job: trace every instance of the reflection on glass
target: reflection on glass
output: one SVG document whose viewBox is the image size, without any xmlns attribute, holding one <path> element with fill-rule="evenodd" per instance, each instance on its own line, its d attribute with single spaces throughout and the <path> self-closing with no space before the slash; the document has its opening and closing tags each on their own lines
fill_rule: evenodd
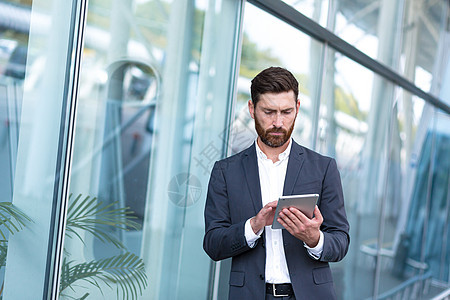
<svg viewBox="0 0 450 300">
<path fill-rule="evenodd" d="M 1 124 L 0 143 L 0 168 L 6 171 L 0 179 L 0 189 L 4 197 L 3 201 L 11 201 L 17 147 L 20 124 L 20 119 L 23 91 L 23 81 L 25 77 L 25 71 L 27 56 L 27 52 L 29 24 L 31 15 L 31 3 L 27 6 L 16 6 L 15 1 L 1 1 L 0 6 L 1 15 L 7 12 L 15 12 L 23 17 L 19 19 L 15 19 L 11 16 L 7 16 L 0 17 L 4 24 L 0 24 L 1 29 L 0 34 L 0 120 Z"/>
<path fill-rule="evenodd" d="M 208 177 L 214 161 L 223 157 L 228 130 L 226 123 L 231 95 L 236 27 L 222 24 L 238 24 L 239 1 L 222 1 L 213 5 L 207 1 L 111 1 L 93 0 L 89 2 L 83 65 L 81 72 L 78 110 L 70 190 L 72 194 L 69 204 L 77 209 L 68 214 L 67 231 L 72 235 L 65 240 L 65 260 L 73 266 L 86 263 L 96 266 L 105 261 L 109 262 L 128 279 L 117 283 L 92 277 L 74 282 L 63 290 L 63 299 L 79 298 L 89 294 L 87 299 L 185 299 L 187 294 L 192 299 L 207 299 L 211 262 L 202 249 L 202 240 L 204 232 L 203 211 Z M 90 211 L 82 221 L 93 225 L 87 228 L 71 221 L 79 211 Z M 109 275 L 113 270 L 103 269 L 98 272 L 103 276 Z M 60 281 L 69 282 L 67 274 L 63 273 Z M 98 285 L 91 284 L 95 278 Z"/>
<path fill-rule="evenodd" d="M 448 159 L 442 157 L 444 149 L 449 149 L 444 136 L 440 138 L 442 130 L 433 130 L 434 127 L 445 128 L 445 118 L 440 117 L 440 127 L 433 124 L 433 110 L 422 100 L 397 87 L 353 62 L 336 54 L 335 61 L 324 67 L 327 71 L 321 103 L 317 146 L 319 151 L 336 157 L 343 183 L 348 217 L 352 229 L 350 249 L 345 260 L 332 266 L 340 299 L 364 299 L 376 294 L 382 297 L 403 295 L 407 298 L 428 297 L 440 290 L 435 284 L 431 293 L 428 288 L 432 277 L 446 280 L 448 273 L 448 259 L 442 251 L 447 250 L 448 218 Z"/>
<path fill-rule="evenodd" d="M 21 117 L 23 90 L 23 86 L 27 56 L 27 51 L 31 13 L 31 1 L 18 5 L 17 1 L 0 1 L 0 8 L 0 169 L 3 173 L 0 177 L 0 192 L 2 196 L 0 200 L 0 209 L 2 216 L 0 223 L 0 281 L 3 286 L 9 235 L 19 232 L 31 221 L 11 204 L 13 194 L 18 142 L 19 132 L 21 124 Z M 3 292 L 3 287 L 0 292 L 1 297 Z"/>
<path fill-rule="evenodd" d="M 319 74 L 322 46 L 318 43 L 302 33 L 270 15 L 247 3 L 245 11 L 241 64 L 239 74 L 237 103 L 235 108 L 236 112 L 231 143 L 232 153 L 236 153 L 248 147 L 256 138 L 253 121 L 248 113 L 247 102 L 250 98 L 250 80 L 264 69 L 271 66 L 279 66 L 284 67 L 291 71 L 299 82 L 299 97 L 301 104 L 292 137 L 306 147 L 312 147 L 317 106 L 318 90 L 317 74 Z"/>
<path fill-rule="evenodd" d="M 335 22 L 329 30 L 333 30 L 335 34 L 374 59 L 376 60 L 380 51 L 379 49 L 381 40 L 388 39 L 387 33 L 395 33 L 395 20 L 389 18 L 392 16 L 384 15 L 381 21 L 381 5 L 388 6 L 387 1 L 358 2 L 354 1 L 338 0 L 337 2 L 335 16 Z M 391 8 L 399 6 L 400 1 L 391 1 Z"/>
<path fill-rule="evenodd" d="M 394 298 L 400 295 L 410 299 L 430 299 L 444 289 L 448 276 L 448 255 L 449 209 L 448 194 L 450 162 L 447 155 L 449 147 L 448 116 L 438 113 L 421 99 L 413 97 L 403 90 L 398 88 L 399 99 L 393 109 L 390 137 L 390 150 L 387 180 L 391 183 L 386 190 L 386 202 L 383 222 L 384 232 L 381 238 L 382 242 L 379 268 L 380 278 L 378 294 Z"/>
<path fill-rule="evenodd" d="M 143 221 L 144 204 L 140 199 L 144 199 L 147 193 L 146 184 L 149 175 L 143 170 L 148 170 L 150 161 L 150 152 L 154 130 L 155 111 L 157 94 L 160 87 L 160 79 L 158 73 L 150 66 L 141 62 L 126 60 L 119 60 L 107 67 L 108 80 L 106 84 L 107 98 L 104 133 L 104 142 L 102 146 L 102 163 L 100 173 L 100 183 L 99 194 L 106 198 L 114 197 L 119 200 L 122 205 L 131 209 L 141 225 Z"/>
<path fill-rule="evenodd" d="M 287 4 L 288 4 L 297 10 L 304 15 L 315 21 L 324 27 L 328 26 L 327 25 L 327 18 L 329 11 L 330 0 L 282 0 Z"/>
<path fill-rule="evenodd" d="M 405 227 L 405 239 L 409 247 L 406 255 L 409 260 L 416 260 L 424 264 L 425 272 L 431 273 L 434 278 L 444 281 L 448 281 L 449 265 L 448 249 L 449 217 L 448 198 L 450 177 L 449 173 L 450 163 L 448 152 L 450 146 L 449 129 L 449 116 L 438 111 L 427 110 L 427 113 L 432 114 L 432 119 L 428 119 L 429 123 L 422 123 L 427 127 L 422 129 L 420 137 L 421 141 L 414 167 L 414 184 L 411 190 L 411 196 L 408 214 Z M 411 270 L 406 268 L 405 273 Z"/>
<path fill-rule="evenodd" d="M 71 96 L 74 74 L 70 72 L 72 64 L 76 59 L 76 55 L 72 55 L 74 47 L 71 31 L 77 32 L 78 26 L 74 23 L 76 12 L 72 8 L 70 2 L 52 1 L 33 1 L 33 8 L 29 7 L 32 1 L 16 1 L 9 3 L 2 1 L 0 6 L 2 37 L 11 38 L 18 37 L 17 42 L 29 47 L 10 56 L 12 67 L 6 73 L 8 77 L 25 77 L 23 87 L 23 102 L 18 101 L 16 107 L 20 107 L 20 112 L 15 114 L 14 122 L 18 122 L 20 114 L 20 130 L 15 131 L 19 135 L 17 148 L 10 148 L 17 152 L 17 163 L 14 176 L 13 203 L 22 209 L 32 220 L 19 234 L 10 237 L 5 279 L 3 299 L 26 298 L 46 295 L 52 291 L 54 275 L 58 271 L 59 233 L 60 215 L 64 191 L 65 160 L 67 152 L 70 109 L 72 102 Z M 23 37 L 29 32 L 29 42 L 25 43 Z M 27 288 L 23 290 L 23 282 L 27 282 Z M 14 92 L 14 98 L 21 94 Z"/>
<path fill-rule="evenodd" d="M 416 134 L 419 127 L 419 121 L 422 116 L 423 100 L 417 99 L 411 100 L 410 95 L 401 88 L 396 88 L 394 102 L 390 119 L 387 144 L 388 158 L 383 186 L 382 208 L 379 229 L 378 242 L 372 249 L 379 251 L 377 261 L 376 294 L 390 293 L 408 283 L 407 280 L 422 271 L 423 265 L 419 260 L 406 262 L 408 248 L 404 230 L 405 226 L 404 221 L 408 211 L 413 180 L 411 166 L 413 145 L 417 143 Z M 407 273 L 403 272 L 407 263 L 412 269 Z M 408 108 L 415 107 L 414 111 Z M 414 298 L 411 293 L 410 298 Z"/>
<path fill-rule="evenodd" d="M 318 124 L 319 128 L 317 136 L 317 151 L 335 157 L 340 171 L 344 191 L 346 210 L 350 225 L 351 242 L 348 254 L 342 262 L 332 265 L 339 299 L 363 299 L 370 296 L 372 291 L 375 272 L 373 257 L 367 256 L 363 251 L 363 247 L 376 241 L 378 231 L 379 207 L 379 197 L 365 197 L 369 187 L 368 183 L 371 172 L 381 173 L 376 168 L 384 163 L 383 148 L 385 144 L 384 135 L 387 126 L 370 125 L 376 118 L 370 114 L 383 113 L 382 103 L 378 92 L 374 90 L 378 79 L 371 72 L 337 53 L 330 51 L 327 55 L 327 63 Z M 372 182 L 376 192 L 382 183 Z M 381 153 L 374 153 L 378 148 Z"/>
<path fill-rule="evenodd" d="M 366 54 L 400 73 L 422 89 L 438 95 L 440 91 L 432 88 L 432 80 L 441 64 L 448 55 L 444 40 L 440 38 L 445 30 L 448 3 L 444 1 L 417 1 L 413 0 L 399 1 L 356 1 L 338 0 L 336 3 L 335 20 L 334 24 L 329 24 L 329 29 L 341 38 Z"/>
<path fill-rule="evenodd" d="M 442 62 L 445 61 L 449 54 L 448 47 L 442 37 L 446 29 L 446 25 L 448 22 L 448 2 L 444 1 L 422 1 L 406 0 L 402 29 L 403 41 L 401 49 L 402 57 L 402 68 L 400 72 L 407 78 L 423 90 L 439 95 L 439 90 L 433 87 L 432 78 L 438 75 L 443 66 Z"/>
</svg>

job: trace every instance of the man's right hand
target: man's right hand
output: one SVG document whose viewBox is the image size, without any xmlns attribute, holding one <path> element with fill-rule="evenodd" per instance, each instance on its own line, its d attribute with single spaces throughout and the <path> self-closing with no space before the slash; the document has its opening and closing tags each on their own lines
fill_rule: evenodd
<svg viewBox="0 0 450 300">
<path fill-rule="evenodd" d="M 277 204 L 278 201 L 274 201 L 267 204 L 260 210 L 256 216 L 250 219 L 250 224 L 254 233 L 256 234 L 262 229 L 266 226 L 272 224 Z"/>
</svg>

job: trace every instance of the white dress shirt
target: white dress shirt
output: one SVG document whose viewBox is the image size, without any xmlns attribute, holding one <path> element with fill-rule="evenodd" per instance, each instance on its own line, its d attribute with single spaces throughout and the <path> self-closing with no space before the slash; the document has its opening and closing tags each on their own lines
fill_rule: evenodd
<svg viewBox="0 0 450 300">
<path fill-rule="evenodd" d="M 264 154 L 255 141 L 258 160 L 259 177 L 260 181 L 262 201 L 263 206 L 270 202 L 277 200 L 283 194 L 283 190 L 287 167 L 292 144 L 292 140 L 290 140 L 287 149 L 278 156 L 278 161 L 274 163 Z M 265 276 L 265 281 L 269 283 L 291 283 L 286 260 L 283 243 L 282 230 L 278 229 L 273 230 L 270 225 L 264 227 L 266 241 L 265 245 L 266 253 Z M 249 218 L 245 225 L 245 235 L 247 242 L 250 247 L 254 247 L 257 239 L 259 239 L 263 230 L 255 234 L 251 227 Z M 318 246 L 311 248 L 304 244 L 311 256 L 315 259 L 319 259 L 323 249 L 323 234 L 321 231 Z"/>
</svg>

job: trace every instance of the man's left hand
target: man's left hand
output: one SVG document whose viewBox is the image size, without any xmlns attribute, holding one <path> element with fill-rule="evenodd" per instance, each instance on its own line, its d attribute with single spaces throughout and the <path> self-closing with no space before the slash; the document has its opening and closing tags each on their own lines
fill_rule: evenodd
<svg viewBox="0 0 450 300">
<path fill-rule="evenodd" d="M 306 243 L 310 248 L 314 248 L 318 244 L 320 237 L 320 227 L 323 221 L 323 218 L 317 206 L 315 206 L 314 215 L 312 219 L 309 218 L 299 210 L 295 207 L 285 208 L 281 211 L 278 218 L 278 222 L 292 235 Z"/>
</svg>

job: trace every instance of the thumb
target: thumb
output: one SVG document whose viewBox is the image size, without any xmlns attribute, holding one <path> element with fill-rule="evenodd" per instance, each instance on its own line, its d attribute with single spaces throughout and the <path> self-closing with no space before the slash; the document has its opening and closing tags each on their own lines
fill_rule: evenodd
<svg viewBox="0 0 450 300">
<path fill-rule="evenodd" d="M 314 211 L 314 218 L 321 222 L 322 224 L 323 220 L 323 217 L 317 205 L 316 204 Z"/>
</svg>

